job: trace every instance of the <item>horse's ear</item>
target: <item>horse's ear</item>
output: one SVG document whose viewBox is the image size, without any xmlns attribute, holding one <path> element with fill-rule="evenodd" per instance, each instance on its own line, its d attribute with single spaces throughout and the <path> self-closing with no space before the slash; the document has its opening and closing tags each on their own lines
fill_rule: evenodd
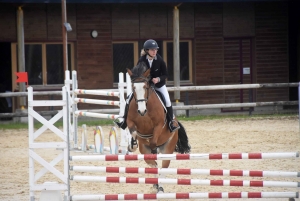
<svg viewBox="0 0 300 201">
<path fill-rule="evenodd" d="M 148 77 L 150 73 L 151 68 L 150 70 L 150 68 L 143 73 L 143 77 Z"/>
<path fill-rule="evenodd" d="M 126 68 L 128 73 L 131 78 L 132 75 L 132 71 L 130 69 Z"/>
</svg>

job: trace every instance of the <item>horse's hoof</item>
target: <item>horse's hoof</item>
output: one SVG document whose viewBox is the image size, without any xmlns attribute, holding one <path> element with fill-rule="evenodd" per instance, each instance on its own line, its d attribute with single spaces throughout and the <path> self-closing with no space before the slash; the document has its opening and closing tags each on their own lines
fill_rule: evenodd
<svg viewBox="0 0 300 201">
<path fill-rule="evenodd" d="M 137 148 L 132 148 L 131 144 L 130 146 L 129 144 L 127 148 L 128 152 L 135 152 Z"/>
<path fill-rule="evenodd" d="M 153 188 L 157 190 L 158 190 L 159 186 L 158 184 L 153 184 Z"/>
<path fill-rule="evenodd" d="M 163 187 L 159 187 L 157 190 L 157 193 L 164 193 L 164 191 Z"/>
<path fill-rule="evenodd" d="M 151 150 L 151 154 L 157 154 L 158 152 L 157 153 L 157 148 Z"/>
<path fill-rule="evenodd" d="M 132 152 L 131 147 L 132 146 L 128 145 L 127 150 L 128 152 Z"/>
</svg>

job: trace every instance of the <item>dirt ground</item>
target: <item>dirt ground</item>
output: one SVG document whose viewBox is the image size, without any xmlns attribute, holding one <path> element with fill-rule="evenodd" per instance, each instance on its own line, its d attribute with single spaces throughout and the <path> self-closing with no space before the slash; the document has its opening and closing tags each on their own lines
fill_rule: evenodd
<svg viewBox="0 0 300 201">
<path fill-rule="evenodd" d="M 296 152 L 300 151 L 300 144 L 299 121 L 297 116 L 292 117 L 283 117 L 240 119 L 233 119 L 190 121 L 181 121 L 187 131 L 190 143 L 192 148 L 190 153 L 230 153 L 253 152 Z M 0 201 L 29 201 L 29 177 L 28 132 L 27 128 L 20 130 L 1 130 L 0 135 Z M 216 169 L 258 170 L 300 172 L 300 158 L 295 159 L 234 160 L 215 160 L 171 161 L 170 168 Z M 146 184 L 121 184 L 115 183 L 111 184 L 80 182 L 71 181 L 71 194 L 123 194 L 146 193 L 154 193 L 152 185 Z M 182 185 L 164 184 L 165 193 L 186 192 L 190 193 L 195 192 L 257 192 L 262 191 L 271 192 L 279 192 L 283 191 L 294 192 L 299 192 L 299 188 L 263 187 L 241 187 L 219 186 Z M 194 175 L 167 175 L 166 178 L 186 178 L 197 179 L 252 180 L 279 181 L 289 181 L 300 182 L 300 178 L 278 178 L 274 177 L 264 178 L 237 177 Z M 71 162 L 71 165 L 88 165 L 107 166 L 130 167 L 147 167 L 144 161 L 119 162 Z M 114 176 L 129 177 L 154 177 L 154 175 L 131 174 L 127 175 L 123 174 L 88 173 L 75 173 L 79 175 Z M 49 162 L 54 159 L 58 151 L 56 150 L 45 150 L 38 152 L 43 158 Z M 37 138 L 37 141 L 55 141 L 59 139 L 49 130 Z M 48 173 L 39 180 L 39 184 L 48 181 L 55 181 L 55 177 L 52 174 Z M 93 143 L 93 128 L 88 128 L 88 137 L 89 145 Z M 271 199 L 261 199 L 262 200 L 287 201 L 287 198 Z M 108 133 L 111 127 L 103 126 L 104 133 Z M 42 168 L 37 164 L 35 164 L 36 173 Z M 105 146 L 108 146 L 108 135 L 105 138 Z M 62 163 L 58 163 L 56 167 L 61 170 Z M 36 201 L 39 197 L 39 193 L 36 193 Z M 233 199 L 240 201 L 249 199 Z"/>
</svg>

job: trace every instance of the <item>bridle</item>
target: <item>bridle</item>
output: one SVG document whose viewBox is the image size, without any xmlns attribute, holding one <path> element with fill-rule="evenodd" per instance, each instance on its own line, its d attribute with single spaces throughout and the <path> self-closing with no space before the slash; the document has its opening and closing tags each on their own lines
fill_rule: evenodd
<svg viewBox="0 0 300 201">
<path fill-rule="evenodd" d="M 145 101 L 146 105 L 148 100 L 149 94 L 149 79 L 144 77 L 137 77 L 132 79 L 131 78 L 133 92 L 133 96 L 136 102 L 137 105 L 139 103 L 137 102 L 141 102 Z M 145 88 L 146 92 L 145 92 L 147 95 L 147 97 L 143 99 L 138 99 L 136 98 L 136 94 L 135 90 L 134 83 L 145 83 L 146 88 L 145 86 Z"/>
</svg>

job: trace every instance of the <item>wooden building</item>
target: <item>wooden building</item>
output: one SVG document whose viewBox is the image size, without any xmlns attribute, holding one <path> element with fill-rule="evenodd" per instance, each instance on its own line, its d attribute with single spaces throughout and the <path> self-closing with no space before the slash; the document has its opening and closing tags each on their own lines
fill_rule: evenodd
<svg viewBox="0 0 300 201">
<path fill-rule="evenodd" d="M 156 40 L 160 47 L 159 52 L 167 63 L 169 73 L 168 86 L 173 86 L 173 14 L 174 6 L 178 5 L 180 30 L 180 67 L 181 85 L 215 85 L 249 83 L 286 83 L 299 81 L 300 49 L 300 18 L 298 10 L 299 6 L 298 1 L 278 0 L 186 0 L 176 3 L 169 0 L 152 1 L 144 0 L 67 0 L 67 22 L 72 26 L 72 31 L 67 33 L 68 41 L 68 70 L 76 70 L 78 74 L 79 87 L 87 89 L 116 88 L 118 72 L 125 72 L 125 68 L 131 68 L 136 64 L 144 41 L 151 38 Z M 29 85 L 33 86 L 35 90 L 60 90 L 64 79 L 62 44 L 62 12 L 61 1 L 25 0 L 0 0 L 0 53 L 1 82 L 9 92 L 17 90 L 16 79 L 14 72 L 18 71 L 17 62 L 17 10 L 22 9 L 24 17 L 25 67 L 29 75 Z M 252 102 L 297 100 L 297 88 L 268 88 L 253 90 L 249 98 L 249 90 L 232 90 L 189 92 L 181 92 L 181 101 L 189 100 L 189 104 L 203 104 L 249 102 L 250 97 Z M 95 108 L 95 105 L 87 106 L 82 104 L 81 108 Z M 95 30 L 97 34 L 93 37 L 91 33 Z"/>
</svg>

